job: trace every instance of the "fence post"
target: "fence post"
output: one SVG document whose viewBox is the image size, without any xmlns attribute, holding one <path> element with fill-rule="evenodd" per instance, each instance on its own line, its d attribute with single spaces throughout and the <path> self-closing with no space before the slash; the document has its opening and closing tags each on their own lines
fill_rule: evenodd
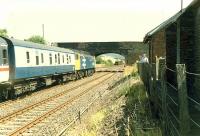
<svg viewBox="0 0 200 136">
<path fill-rule="evenodd" d="M 179 106 L 179 115 L 180 125 L 179 127 L 181 136 L 187 136 L 187 135 L 190 130 L 190 120 L 188 108 L 188 104 L 187 91 L 186 74 L 185 72 L 186 72 L 185 68 L 185 64 L 178 64 L 176 65 L 177 75 L 178 92 Z"/>
<path fill-rule="evenodd" d="M 150 92 L 149 94 L 149 68 L 148 63 L 141 63 L 142 67 L 141 74 L 142 76 L 142 80 L 145 86 L 146 91 L 147 90 L 149 96 Z"/>
<path fill-rule="evenodd" d="M 163 129 L 162 133 L 164 133 L 161 135 L 166 136 L 167 136 L 167 122 L 168 124 L 167 119 L 167 100 L 166 102 L 167 97 L 167 93 L 166 78 L 166 69 L 165 65 L 164 65 L 163 65 L 160 67 L 161 71 L 161 91 L 162 89 L 161 95 L 162 103 L 161 101 L 162 107 L 161 106 L 162 110 L 162 131 Z M 165 58 L 163 61 L 164 63 L 165 64 Z"/>
<path fill-rule="evenodd" d="M 152 65 L 148 63 L 147 66 L 148 72 L 147 70 L 148 75 L 147 73 L 148 77 L 147 75 L 148 82 L 149 88 L 148 86 L 149 92 L 149 94 L 152 99 L 153 94 L 152 96 L 153 92 L 152 83 Z"/>
<path fill-rule="evenodd" d="M 146 75 L 147 83 L 147 87 L 150 97 L 152 97 L 152 65 L 148 63 L 144 64 L 146 65 Z"/>
<path fill-rule="evenodd" d="M 158 64 L 157 69 L 158 69 L 157 72 L 158 70 L 158 75 L 157 75 L 159 80 L 160 78 L 161 80 L 162 68 L 165 67 L 166 63 L 166 60 L 163 58 L 159 58 L 157 64 L 158 62 L 157 66 Z"/>
<path fill-rule="evenodd" d="M 152 85 L 153 95 L 154 109 L 154 114 L 156 118 L 158 114 L 158 108 L 159 110 L 158 105 L 158 92 L 156 84 L 157 78 L 156 71 L 157 69 L 156 64 L 152 64 L 152 72 L 153 80 Z"/>
<path fill-rule="evenodd" d="M 155 73 L 156 75 L 156 80 L 158 80 L 159 74 L 159 59 L 156 55 L 156 61 L 155 65 L 156 69 Z"/>
</svg>

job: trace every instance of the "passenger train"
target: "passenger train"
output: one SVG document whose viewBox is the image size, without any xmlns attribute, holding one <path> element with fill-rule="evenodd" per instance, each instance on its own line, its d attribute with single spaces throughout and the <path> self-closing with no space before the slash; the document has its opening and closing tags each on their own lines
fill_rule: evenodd
<svg viewBox="0 0 200 136">
<path fill-rule="evenodd" d="M 0 93 L 1 99 L 7 99 L 14 98 L 17 96 L 26 92 L 32 91 L 38 88 L 43 86 L 47 86 L 51 85 L 55 83 L 61 83 L 69 80 L 73 80 L 87 76 L 92 75 L 95 71 L 95 57 L 83 52 L 53 46 L 49 46 L 41 44 L 33 43 L 31 42 L 18 40 L 11 38 L 0 37 Z"/>
</svg>

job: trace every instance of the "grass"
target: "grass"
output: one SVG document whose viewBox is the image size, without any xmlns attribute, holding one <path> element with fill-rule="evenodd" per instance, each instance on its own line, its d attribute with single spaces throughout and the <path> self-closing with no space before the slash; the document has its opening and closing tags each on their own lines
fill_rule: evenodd
<svg viewBox="0 0 200 136">
<path fill-rule="evenodd" d="M 126 66 L 125 68 L 124 75 L 126 76 L 130 75 L 134 77 L 135 78 L 139 79 L 138 69 L 137 68 L 137 64 L 133 64 L 132 66 Z"/>
<path fill-rule="evenodd" d="M 83 132 L 82 132 L 81 136 L 96 136 L 97 134 L 97 132 L 100 128 L 102 120 L 103 121 L 107 114 L 107 110 L 105 109 L 99 111 L 98 112 L 91 116 L 90 120 L 89 121 L 89 125 L 88 125 L 86 130 Z"/>
<path fill-rule="evenodd" d="M 107 112 L 106 113 L 106 109 L 104 109 L 98 112 L 92 116 L 90 121 L 91 127 L 89 127 L 95 130 L 97 130 L 101 122 L 105 117 Z"/>
<path fill-rule="evenodd" d="M 154 120 L 151 115 L 151 110 L 149 104 L 148 98 L 144 87 L 142 83 L 141 82 L 137 84 L 136 84 L 126 91 L 127 93 L 125 94 L 127 98 L 126 105 L 126 111 L 125 115 L 130 117 L 130 121 L 129 126 L 131 129 L 131 135 L 138 136 L 161 136 L 161 132 L 158 123 L 158 121 Z"/>
<path fill-rule="evenodd" d="M 148 97 L 145 90 L 144 86 L 141 81 L 134 84 L 130 80 L 122 84 L 117 91 L 116 98 L 114 99 L 124 98 L 125 100 L 125 104 L 123 107 L 123 114 L 121 118 L 122 119 L 117 120 L 116 123 L 116 127 L 120 129 L 117 130 L 118 135 L 121 136 L 129 135 L 130 136 L 161 136 L 161 131 L 159 127 L 159 123 L 158 121 L 153 119 L 151 115 L 151 110 L 149 104 Z M 117 109 L 118 107 L 115 102 L 113 102 L 110 107 L 107 107 L 97 112 L 93 115 L 91 117 L 89 120 L 89 125 L 88 125 L 86 130 L 82 133 L 82 136 L 96 136 L 101 128 L 104 120 L 107 117 L 112 114 L 113 109 Z M 133 79 L 139 79 L 139 75 L 137 74 L 137 70 L 136 65 L 132 67 L 132 71 L 131 76 L 132 74 Z"/>
<path fill-rule="evenodd" d="M 131 136 L 162 136 L 161 131 L 159 127 L 159 123 L 158 121 L 153 119 L 152 117 L 151 110 L 149 104 L 148 96 L 145 90 L 145 88 L 142 82 L 141 81 L 131 86 L 132 85 L 128 84 L 124 85 L 118 92 L 118 97 L 125 96 L 126 98 L 126 104 L 124 110 L 124 116 L 119 123 L 124 123 L 124 121 L 126 125 L 124 129 L 120 131 L 125 132 L 124 135 L 128 135 L 127 134 Z M 136 65 L 134 65 L 133 68 L 133 70 L 131 74 L 134 79 L 139 79 L 139 75 L 138 74 Z M 121 133 L 119 132 L 120 135 L 123 135 L 123 133 Z"/>
</svg>

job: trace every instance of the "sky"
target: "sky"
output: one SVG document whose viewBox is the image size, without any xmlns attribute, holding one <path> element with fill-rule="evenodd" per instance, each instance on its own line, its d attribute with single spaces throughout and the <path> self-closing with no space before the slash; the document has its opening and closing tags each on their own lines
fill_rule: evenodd
<svg viewBox="0 0 200 136">
<path fill-rule="evenodd" d="M 181 7 L 181 0 L 0 0 L 0 28 L 4 28 L 8 30 L 8 35 L 20 40 L 26 39 L 33 35 L 42 35 L 42 24 L 44 24 L 44 38 L 49 42 L 98 42 L 121 41 L 142 41 L 146 33 L 179 11 Z M 183 6 L 185 7 L 193 0 L 183 0 Z"/>
</svg>

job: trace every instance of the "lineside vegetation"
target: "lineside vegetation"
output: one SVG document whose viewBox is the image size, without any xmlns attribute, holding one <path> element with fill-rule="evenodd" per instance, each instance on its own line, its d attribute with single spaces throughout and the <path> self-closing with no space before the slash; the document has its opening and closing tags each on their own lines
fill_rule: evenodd
<svg viewBox="0 0 200 136">
<path fill-rule="evenodd" d="M 145 88 L 143 84 L 139 79 L 139 74 L 138 76 L 137 71 L 134 66 L 131 76 L 130 80 L 128 80 L 120 85 L 117 89 L 112 99 L 109 103 L 109 105 L 103 106 L 104 108 L 93 114 L 89 120 L 89 122 L 87 128 L 83 133 L 82 131 L 82 136 L 110 135 L 127 136 L 162 136 L 160 127 L 159 122 L 158 120 L 152 118 L 151 110 L 150 107 L 148 97 L 146 93 Z"/>
</svg>

